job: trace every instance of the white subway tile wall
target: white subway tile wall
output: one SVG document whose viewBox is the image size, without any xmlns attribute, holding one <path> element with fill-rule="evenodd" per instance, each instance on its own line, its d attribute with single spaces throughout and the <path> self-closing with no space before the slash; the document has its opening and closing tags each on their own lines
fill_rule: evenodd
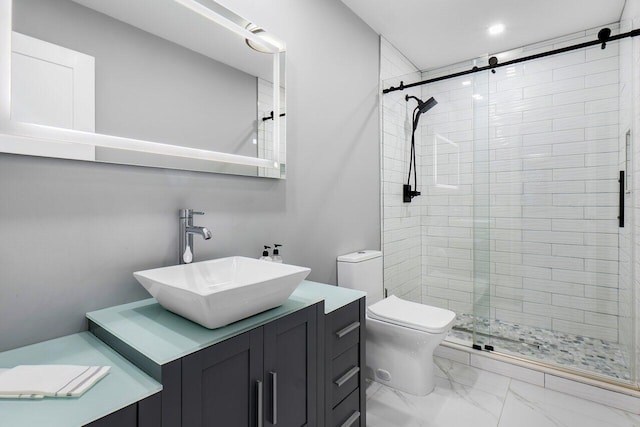
<svg viewBox="0 0 640 427">
<path fill-rule="evenodd" d="M 632 219 L 634 206 L 631 191 L 624 194 L 625 202 L 625 227 L 619 229 L 619 255 L 618 270 L 619 274 L 618 305 L 617 319 L 619 332 L 619 340 L 623 354 L 628 364 L 633 366 L 634 362 L 632 352 L 634 347 L 633 322 L 633 270 L 632 265 L 634 224 Z M 618 171 L 626 170 L 625 177 L 632 174 L 632 170 L 627 171 L 626 133 L 634 126 L 633 101 L 633 57 L 632 46 L 634 39 L 620 40 L 619 47 L 619 90 L 618 95 L 619 109 L 618 146 Z M 599 328 L 613 326 L 615 319 L 605 313 L 591 313 L 585 317 L 585 322 L 595 325 Z M 600 300 L 616 301 L 612 292 L 604 288 L 585 289 L 585 296 L 593 295 Z M 594 218 L 601 219 L 607 215 L 606 207 L 600 206 L 597 211 L 584 212 Z M 632 30 L 632 23 L 627 19 L 621 19 L 620 30 L 625 32 Z M 612 252 L 609 257 L 601 256 L 601 260 L 613 261 Z M 600 162 L 605 160 L 595 160 Z"/>
<path fill-rule="evenodd" d="M 500 68 L 493 74 L 488 71 L 421 86 L 421 100 L 434 96 L 439 104 L 421 118 L 418 155 L 419 188 L 423 195 L 407 205 L 401 202 L 401 185 L 408 167 L 410 109 L 404 99 L 406 91 L 383 95 L 383 164 L 385 287 L 416 301 L 416 281 L 421 272 L 421 302 L 454 310 L 458 313 L 473 313 L 473 229 L 488 221 L 491 316 L 518 324 L 540 327 L 632 345 L 631 240 L 632 225 L 618 229 L 618 171 L 624 169 L 621 142 L 631 120 L 638 120 L 630 108 L 634 91 L 637 105 L 639 88 L 631 84 L 630 66 L 631 54 L 619 55 L 625 44 L 609 43 L 605 51 L 598 46 Z M 385 88 L 397 82 L 388 79 L 414 71 L 414 75 L 402 77 L 406 83 L 446 73 L 442 70 L 416 74 L 411 64 L 383 39 L 382 48 L 382 72 Z M 593 39 L 594 29 L 523 49 L 526 54 Z M 489 195 L 478 192 L 478 170 L 488 163 Z M 489 204 L 488 219 L 477 215 L 482 206 L 485 199 Z M 471 68 L 472 63 L 447 67 L 447 72 Z M 631 194 L 627 195 L 627 218 L 631 218 Z M 488 143 L 478 138 L 487 124 Z M 476 217 L 474 221 L 474 166 L 476 191 Z M 489 146 L 483 153 L 478 153 L 477 146 Z M 412 260 L 420 255 L 422 263 Z M 637 48 L 633 60 L 638 61 Z"/>
<path fill-rule="evenodd" d="M 458 78 L 424 86 L 423 97 L 433 96 L 442 101 L 442 113 L 450 113 L 449 119 L 426 117 L 423 123 L 423 181 L 430 187 L 425 198 L 427 211 L 422 254 L 443 253 L 449 262 L 434 264 L 431 257 L 423 257 L 423 299 L 471 314 L 473 262 L 467 262 L 472 254 L 456 252 L 443 238 L 471 233 L 474 218 L 470 215 L 435 231 L 440 240 L 433 241 L 431 206 L 439 206 L 438 214 L 447 216 L 447 207 L 473 203 L 472 187 L 436 188 L 433 170 L 437 161 L 437 170 L 450 169 L 455 161 L 465 162 L 459 169 L 471 171 L 474 145 L 471 140 L 453 139 L 462 149 L 458 159 L 450 158 L 448 163 L 433 155 L 433 135 L 444 133 L 450 140 L 452 133 L 472 130 L 475 123 L 458 121 L 462 105 L 467 116 L 485 112 L 474 111 L 473 98 L 488 97 L 489 135 L 489 216 L 491 291 L 491 315 L 518 324 L 541 327 L 618 342 L 618 265 L 617 180 L 619 167 L 618 96 L 619 46 L 612 44 L 603 52 L 599 46 L 500 68 L 495 74 Z M 564 42 L 575 43 L 586 37 L 585 33 L 565 38 Z M 537 49 L 548 50 L 557 42 L 538 44 Z M 450 100 L 465 98 L 467 103 L 451 105 Z M 470 80 L 474 83 L 462 89 L 462 82 Z M 424 79 L 434 73 L 423 73 Z"/>
<path fill-rule="evenodd" d="M 415 106 L 415 101 L 407 102 L 404 98 L 406 94 L 420 97 L 420 87 L 409 90 L 385 95 L 382 104 L 382 196 L 383 212 L 382 237 L 384 257 L 384 285 L 389 295 L 393 294 L 406 299 L 417 302 L 422 302 L 421 289 L 422 282 L 421 257 L 422 253 L 420 229 L 421 225 L 421 208 L 419 203 L 406 204 L 402 202 L 402 186 L 407 179 L 409 161 L 411 130 L 411 112 Z M 420 79 L 420 73 L 417 68 L 385 39 L 381 37 L 381 55 L 380 74 L 382 87 L 396 86 L 402 81 L 409 83 Z M 421 139 L 420 130 L 415 133 L 418 144 Z"/>
<path fill-rule="evenodd" d="M 638 136 L 640 129 L 640 41 L 637 37 L 621 43 L 620 68 L 620 120 L 619 137 L 626 133 L 631 128 L 631 155 L 630 164 L 632 181 L 630 188 L 631 192 L 625 196 L 625 215 L 628 219 L 628 225 L 620 236 L 621 243 L 620 262 L 621 279 L 620 284 L 620 337 L 621 343 L 631 346 L 631 363 L 635 362 L 635 375 L 636 383 L 640 383 L 640 274 L 640 255 L 640 223 L 634 219 L 640 214 L 640 199 L 633 196 L 633 192 L 640 187 L 640 175 L 634 171 L 640 171 L 640 140 Z M 628 0 L 625 5 L 621 19 L 621 30 L 625 31 L 640 28 L 640 0 Z M 624 144 L 624 139 L 620 137 L 620 145 Z"/>
</svg>

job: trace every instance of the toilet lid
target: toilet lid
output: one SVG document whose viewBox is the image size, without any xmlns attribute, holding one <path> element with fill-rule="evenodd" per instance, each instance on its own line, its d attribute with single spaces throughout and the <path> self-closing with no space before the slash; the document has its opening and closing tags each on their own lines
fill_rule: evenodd
<svg viewBox="0 0 640 427">
<path fill-rule="evenodd" d="M 452 311 L 400 299 L 393 295 L 367 307 L 367 313 L 371 318 L 431 333 L 441 333 L 447 331 L 455 320 L 456 314 Z"/>
</svg>

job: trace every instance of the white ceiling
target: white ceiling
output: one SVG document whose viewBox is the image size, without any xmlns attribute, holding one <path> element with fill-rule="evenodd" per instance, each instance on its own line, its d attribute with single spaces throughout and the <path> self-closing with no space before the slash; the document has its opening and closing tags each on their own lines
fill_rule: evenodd
<svg viewBox="0 0 640 427">
<path fill-rule="evenodd" d="M 534 43 L 619 21 L 626 0 L 388 0 L 341 0 L 376 31 L 397 48 L 421 70 L 432 69 L 489 54 L 497 53 Z M 506 26 L 505 31 L 497 36 L 489 36 L 487 28 L 500 22 Z"/>
</svg>

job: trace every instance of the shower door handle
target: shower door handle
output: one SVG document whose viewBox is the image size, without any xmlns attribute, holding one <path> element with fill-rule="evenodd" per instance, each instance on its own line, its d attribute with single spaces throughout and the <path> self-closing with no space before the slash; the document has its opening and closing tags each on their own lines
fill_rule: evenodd
<svg viewBox="0 0 640 427">
<path fill-rule="evenodd" d="M 625 171 L 619 171 L 619 214 L 618 218 L 619 222 L 619 227 L 624 228 L 624 221 L 625 199 Z"/>
</svg>

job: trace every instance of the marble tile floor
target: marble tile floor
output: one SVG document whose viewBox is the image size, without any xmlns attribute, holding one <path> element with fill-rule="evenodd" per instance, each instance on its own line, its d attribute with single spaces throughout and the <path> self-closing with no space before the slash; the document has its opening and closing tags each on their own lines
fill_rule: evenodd
<svg viewBox="0 0 640 427">
<path fill-rule="evenodd" d="M 630 381 L 630 369 L 624 348 L 618 344 L 592 338 L 539 328 L 515 324 L 497 319 L 490 320 L 483 318 L 478 326 L 480 331 L 490 331 L 493 337 L 478 335 L 481 344 L 487 343 L 493 345 L 497 351 L 524 357 L 605 376 L 625 381 Z M 473 321 L 473 316 L 468 314 L 457 315 L 455 326 L 449 334 L 460 340 L 468 342 L 472 341 Z"/>
<path fill-rule="evenodd" d="M 375 382 L 367 382 L 367 427 L 491 427 L 621 427 L 640 426 L 640 416 L 591 401 L 582 399 L 442 358 L 436 358 L 436 388 L 430 395 L 419 397 L 400 392 Z"/>
</svg>

